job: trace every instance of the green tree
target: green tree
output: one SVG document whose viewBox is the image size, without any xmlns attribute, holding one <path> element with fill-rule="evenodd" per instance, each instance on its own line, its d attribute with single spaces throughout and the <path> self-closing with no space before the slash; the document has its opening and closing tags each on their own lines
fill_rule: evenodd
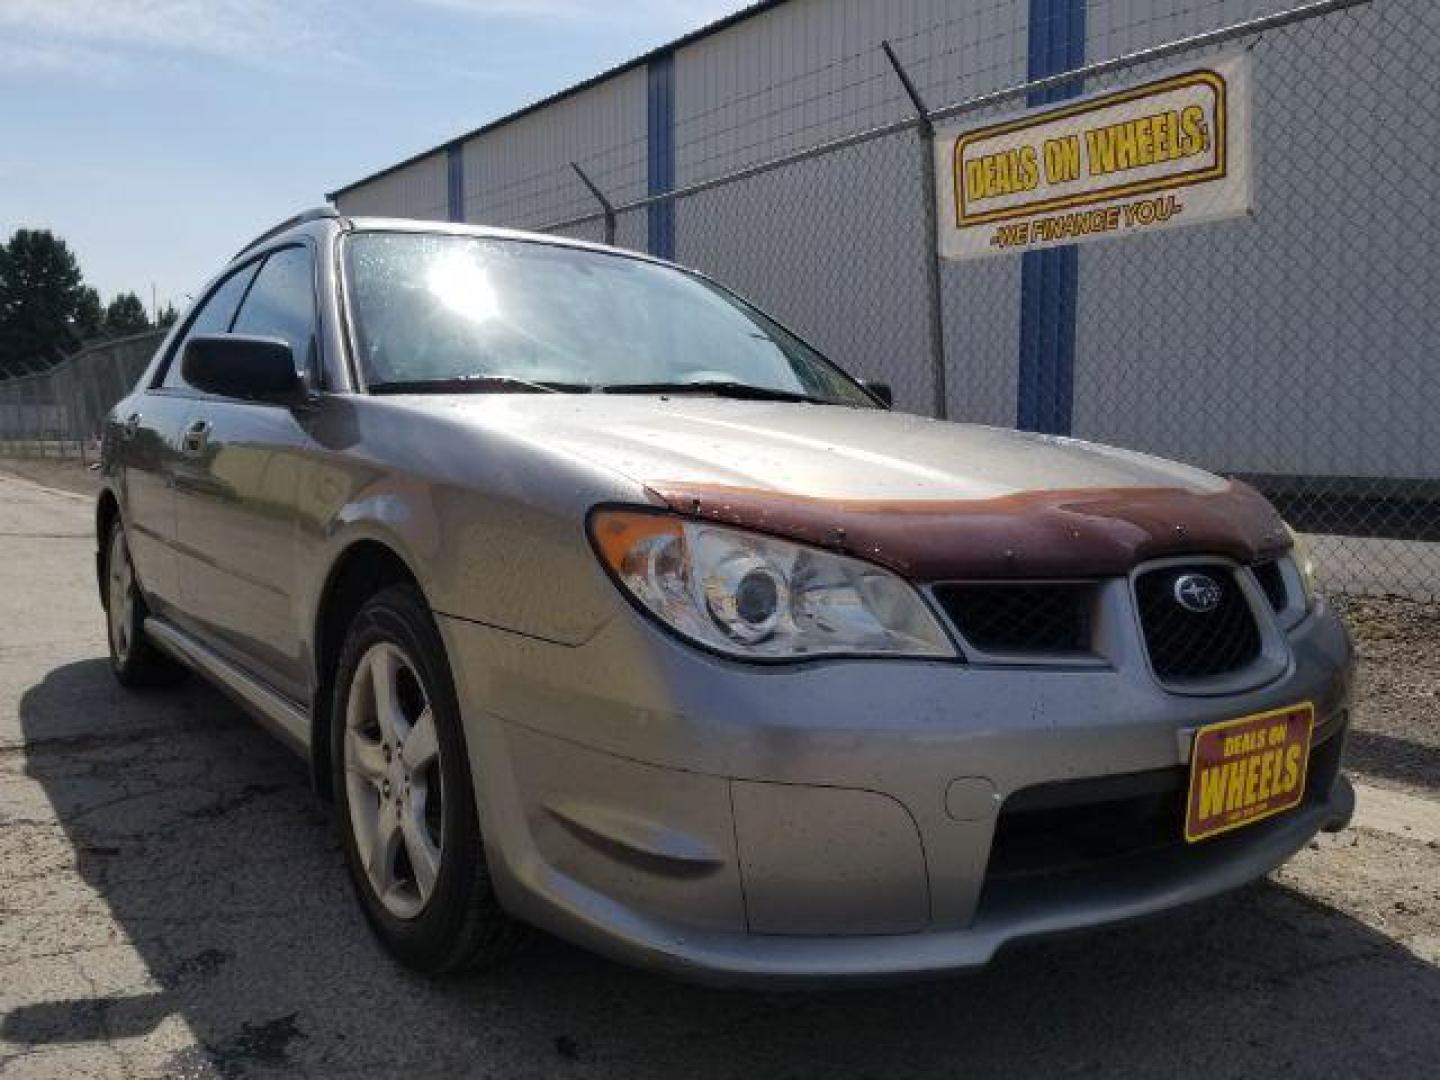
<svg viewBox="0 0 1440 1080">
<path fill-rule="evenodd" d="M 0 249 L 0 376 L 49 367 L 74 348 L 76 342 L 75 319 L 83 290 L 80 266 L 64 241 L 47 230 L 21 228 Z"/>
<path fill-rule="evenodd" d="M 167 329 L 177 321 L 178 317 L 178 313 L 173 303 L 168 302 L 160 311 L 156 323 L 156 328 L 161 329 Z"/>
<path fill-rule="evenodd" d="M 104 310 L 98 292 L 92 287 L 82 286 L 72 322 L 76 339 L 87 341 L 100 337 L 104 331 Z"/>
<path fill-rule="evenodd" d="M 116 295 L 105 310 L 104 322 L 106 334 L 111 337 L 118 337 L 142 332 L 152 327 L 143 303 L 137 295 L 132 292 L 125 292 Z"/>
</svg>

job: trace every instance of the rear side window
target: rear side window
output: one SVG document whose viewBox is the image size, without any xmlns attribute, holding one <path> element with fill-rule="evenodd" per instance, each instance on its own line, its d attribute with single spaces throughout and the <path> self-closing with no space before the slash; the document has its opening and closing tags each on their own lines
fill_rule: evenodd
<svg viewBox="0 0 1440 1080">
<path fill-rule="evenodd" d="M 195 335 L 227 333 L 237 309 L 256 271 L 256 264 L 252 264 L 238 271 L 219 285 L 202 304 L 171 356 L 162 384 L 166 388 L 189 388 L 181 373 L 181 360 L 185 343 Z"/>
<path fill-rule="evenodd" d="M 289 342 L 299 368 L 314 374 L 316 370 L 316 324 L 311 253 L 307 248 L 295 247 L 277 251 L 266 259 L 235 320 L 232 333 L 277 338 Z"/>
</svg>

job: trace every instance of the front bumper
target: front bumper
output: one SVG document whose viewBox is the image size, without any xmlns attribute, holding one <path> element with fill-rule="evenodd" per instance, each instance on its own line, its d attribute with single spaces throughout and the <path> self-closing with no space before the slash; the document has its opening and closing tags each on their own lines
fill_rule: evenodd
<svg viewBox="0 0 1440 1080">
<path fill-rule="evenodd" d="M 491 868 L 501 899 L 515 915 L 620 960 L 710 981 L 798 983 L 928 975 L 981 966 L 1007 943 L 1139 918 L 1235 888 L 1280 865 L 1320 830 L 1347 823 L 1354 795 L 1338 771 L 1352 663 L 1349 641 L 1337 619 L 1322 605 L 1289 635 L 1291 660 L 1283 674 L 1260 688 L 1220 697 L 1187 697 L 1164 692 L 1144 673 L 1116 670 L 989 669 L 961 664 L 870 660 L 755 668 L 689 650 L 628 611 L 579 647 L 560 646 L 445 616 L 440 619 L 460 695 Z M 1310 789 L 1303 805 L 1285 814 L 1200 845 L 1164 842 L 1002 878 L 994 872 L 997 830 L 1012 796 L 1058 785 L 1183 779 L 1190 731 L 1202 724 L 1309 700 L 1318 716 Z"/>
</svg>

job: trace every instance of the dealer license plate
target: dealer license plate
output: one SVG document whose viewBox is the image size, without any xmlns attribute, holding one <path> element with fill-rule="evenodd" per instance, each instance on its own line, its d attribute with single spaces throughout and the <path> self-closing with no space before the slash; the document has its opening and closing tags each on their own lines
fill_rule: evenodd
<svg viewBox="0 0 1440 1080">
<path fill-rule="evenodd" d="M 1207 725 L 1196 732 L 1192 749 L 1190 779 L 1184 838 L 1192 843 L 1243 827 L 1295 807 L 1303 799 L 1315 711 L 1312 703 L 1306 703 Z"/>
</svg>

